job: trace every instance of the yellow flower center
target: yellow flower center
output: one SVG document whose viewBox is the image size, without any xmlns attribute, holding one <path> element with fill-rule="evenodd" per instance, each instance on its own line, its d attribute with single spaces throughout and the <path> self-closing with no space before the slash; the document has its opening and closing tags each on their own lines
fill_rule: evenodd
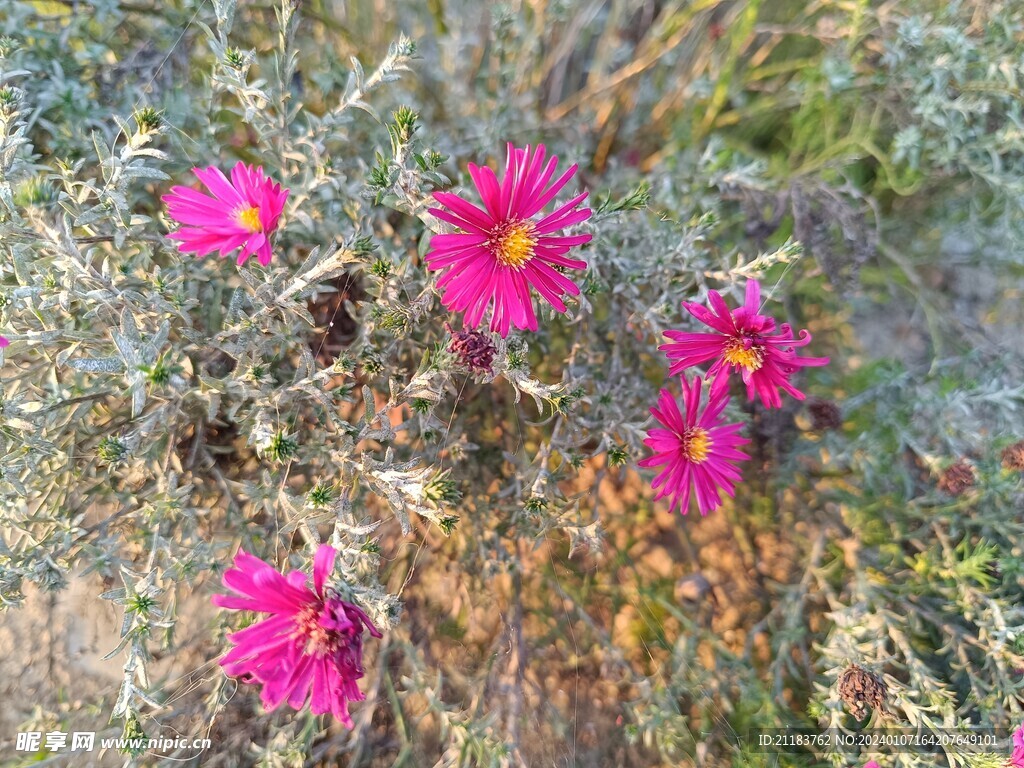
<svg viewBox="0 0 1024 768">
<path fill-rule="evenodd" d="M 529 221 L 513 221 L 501 224 L 491 231 L 490 236 L 485 245 L 502 265 L 516 269 L 521 268 L 535 256 L 535 249 L 538 240 L 533 222 Z"/>
<path fill-rule="evenodd" d="M 712 443 L 711 439 L 707 431 L 699 427 L 692 427 L 684 434 L 682 444 L 683 451 L 691 462 L 698 463 L 705 461 L 710 450 Z"/>
<path fill-rule="evenodd" d="M 746 339 L 735 338 L 730 341 L 725 349 L 724 356 L 725 361 L 731 364 L 739 365 L 750 371 L 757 371 L 762 367 L 763 363 L 764 350 L 763 346 L 751 343 Z"/>
<path fill-rule="evenodd" d="M 321 607 L 315 604 L 311 604 L 302 608 L 295 616 L 295 636 L 306 643 L 305 652 L 311 654 L 319 656 L 334 654 L 340 646 L 339 640 L 336 633 L 321 626 L 320 621 Z"/>
<path fill-rule="evenodd" d="M 238 223 L 243 227 L 254 233 L 262 230 L 262 224 L 260 218 L 260 212 L 258 207 L 252 206 L 238 210 L 236 216 Z"/>
</svg>

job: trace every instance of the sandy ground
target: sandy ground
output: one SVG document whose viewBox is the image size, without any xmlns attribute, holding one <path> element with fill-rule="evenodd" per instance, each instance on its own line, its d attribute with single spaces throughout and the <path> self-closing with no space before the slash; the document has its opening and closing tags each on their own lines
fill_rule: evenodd
<svg viewBox="0 0 1024 768">
<path fill-rule="evenodd" d="M 95 575 L 69 579 L 67 590 L 47 594 L 26 584 L 24 606 L 0 615 L 0 765 L 17 764 L 16 739 L 17 731 L 96 731 L 97 748 L 92 752 L 62 750 L 64 756 L 46 765 L 90 766 L 123 765 L 124 756 L 100 753 L 99 738 L 120 736 L 121 727 L 108 725 L 109 712 L 123 679 L 124 652 L 103 658 L 117 647 L 122 614 L 118 606 L 97 596 L 110 587 Z M 205 653 L 213 653 L 208 640 L 213 611 L 204 596 L 196 594 L 186 596 L 178 608 L 180 619 L 175 629 L 175 638 L 182 651 L 152 661 L 149 668 L 152 681 L 172 696 L 189 688 L 194 678 L 220 673 L 214 664 L 206 664 Z M 170 727 L 160 730 L 147 722 L 147 735 L 154 738 L 190 736 L 194 734 L 178 734 Z"/>
</svg>

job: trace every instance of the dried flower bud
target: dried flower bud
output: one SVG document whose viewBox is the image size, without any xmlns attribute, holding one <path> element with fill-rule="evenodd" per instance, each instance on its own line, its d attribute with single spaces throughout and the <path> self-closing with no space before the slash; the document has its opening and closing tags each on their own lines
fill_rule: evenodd
<svg viewBox="0 0 1024 768">
<path fill-rule="evenodd" d="M 496 349 L 489 335 L 475 330 L 470 330 L 455 332 L 449 324 L 448 329 L 452 337 L 448 350 L 455 355 L 463 366 L 476 373 L 490 373 Z"/>
<path fill-rule="evenodd" d="M 886 685 L 880 677 L 855 664 L 851 664 L 840 675 L 837 682 L 837 689 L 840 697 L 857 719 L 862 720 L 868 713 L 868 708 L 882 713 L 886 712 L 886 700 L 888 693 Z"/>
<path fill-rule="evenodd" d="M 811 398 L 808 403 L 808 411 L 812 420 L 812 428 L 817 431 L 837 430 L 842 427 L 842 412 L 835 402 L 821 398 Z"/>
<path fill-rule="evenodd" d="M 940 490 L 952 496 L 959 496 L 975 484 L 975 478 L 973 468 L 961 458 L 942 472 L 938 484 Z"/>
<path fill-rule="evenodd" d="M 1009 470 L 1024 471 L 1024 439 L 1004 449 L 1001 455 L 1003 467 Z"/>
</svg>

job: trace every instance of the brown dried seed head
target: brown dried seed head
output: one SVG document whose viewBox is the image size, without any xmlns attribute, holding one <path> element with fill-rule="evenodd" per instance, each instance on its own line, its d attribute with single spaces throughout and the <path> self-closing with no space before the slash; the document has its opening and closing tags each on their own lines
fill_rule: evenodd
<svg viewBox="0 0 1024 768">
<path fill-rule="evenodd" d="M 883 680 L 878 676 L 864 669 L 858 665 L 852 664 L 841 673 L 837 682 L 837 689 L 840 697 L 858 719 L 862 720 L 868 713 L 869 708 L 884 713 L 886 709 L 887 688 Z"/>
<path fill-rule="evenodd" d="M 817 431 L 836 430 L 842 428 L 842 413 L 836 402 L 820 398 L 812 398 L 808 403 L 808 411 L 812 420 L 812 428 Z"/>
<path fill-rule="evenodd" d="M 962 458 L 942 472 L 938 484 L 940 490 L 952 496 L 959 496 L 976 484 L 973 468 L 965 461 Z"/>
<path fill-rule="evenodd" d="M 474 330 L 462 331 L 453 331 L 449 326 L 451 340 L 448 350 L 457 357 L 462 365 L 474 372 L 491 373 L 493 360 L 496 353 L 496 349 L 489 335 Z"/>
<path fill-rule="evenodd" d="M 1002 451 L 1002 464 L 1006 469 L 1020 471 L 1024 472 L 1024 440 L 1009 446 Z"/>
</svg>

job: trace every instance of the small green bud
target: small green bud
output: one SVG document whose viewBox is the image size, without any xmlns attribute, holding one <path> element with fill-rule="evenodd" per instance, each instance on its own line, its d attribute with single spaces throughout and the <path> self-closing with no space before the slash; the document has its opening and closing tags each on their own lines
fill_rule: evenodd
<svg viewBox="0 0 1024 768">
<path fill-rule="evenodd" d="M 507 363 L 509 368 L 514 370 L 526 368 L 527 363 L 526 356 L 522 350 L 509 350 L 507 357 Z"/>
<path fill-rule="evenodd" d="M 139 133 L 143 134 L 158 131 L 162 124 L 161 115 L 159 111 L 151 107 L 145 107 L 135 112 L 134 117 L 137 124 Z"/>
<path fill-rule="evenodd" d="M 377 203 L 383 198 L 383 193 L 392 188 L 397 179 L 397 170 L 392 165 L 379 151 L 376 155 L 376 162 L 369 172 L 369 179 L 368 183 L 371 189 L 377 190 Z"/>
<path fill-rule="evenodd" d="M 410 402 L 410 406 L 413 412 L 422 415 L 429 413 L 433 407 L 433 402 L 424 398 L 415 398 Z"/>
<path fill-rule="evenodd" d="M 23 92 L 18 88 L 9 85 L 0 87 L 0 117 L 9 118 L 19 111 L 23 98 Z"/>
<path fill-rule="evenodd" d="M 257 384 L 262 383 L 269 377 L 269 369 L 264 363 L 253 363 L 247 370 L 245 374 L 245 378 Z"/>
<path fill-rule="evenodd" d="M 319 482 L 307 493 L 307 503 L 314 508 L 325 508 L 331 505 L 337 497 L 337 492 L 333 484 L 323 482 Z"/>
<path fill-rule="evenodd" d="M 607 455 L 608 465 L 612 467 L 626 464 L 630 458 L 630 454 L 624 446 L 613 446 L 608 450 Z"/>
<path fill-rule="evenodd" d="M 147 617 L 152 610 L 157 604 L 157 601 L 151 596 L 137 593 L 131 596 L 127 604 L 127 611 L 131 613 L 136 613 Z"/>
<path fill-rule="evenodd" d="M 539 514 L 548 507 L 546 499 L 540 496 L 532 496 L 526 500 L 524 507 L 529 514 Z"/>
<path fill-rule="evenodd" d="M 118 437 L 106 436 L 100 440 L 97 446 L 97 454 L 100 459 L 108 464 L 116 464 L 125 460 L 129 453 L 127 444 Z"/>
<path fill-rule="evenodd" d="M 154 386 L 163 386 L 169 383 L 173 375 L 181 372 L 182 368 L 178 365 L 169 363 L 166 357 L 166 353 L 162 353 L 152 365 L 140 365 L 139 370 L 146 375 L 147 380 Z"/>
<path fill-rule="evenodd" d="M 0 59 L 8 58 L 18 47 L 17 41 L 13 38 L 5 35 L 0 37 Z"/>
<path fill-rule="evenodd" d="M 397 140 L 403 144 L 408 143 L 417 129 L 418 114 L 410 108 L 406 106 L 402 106 L 393 113 L 393 134 Z"/>
<path fill-rule="evenodd" d="M 424 489 L 424 493 L 427 499 L 431 501 L 450 505 L 456 503 L 461 500 L 462 494 L 458 489 L 455 481 L 451 479 L 447 470 L 438 474 L 428 483 Z"/>
<path fill-rule="evenodd" d="M 383 363 L 374 357 L 372 353 L 368 352 L 365 352 L 361 357 L 361 364 L 364 372 L 369 375 L 373 376 L 377 375 L 383 371 L 384 367 Z"/>
<path fill-rule="evenodd" d="M 336 358 L 332 366 L 335 371 L 341 373 L 349 374 L 353 373 L 356 367 L 356 360 L 346 351 L 342 351 Z"/>
<path fill-rule="evenodd" d="M 393 266 L 390 261 L 382 258 L 377 258 L 370 267 L 370 273 L 381 279 L 386 279 L 391 275 Z"/>
<path fill-rule="evenodd" d="M 224 58 L 225 63 L 230 67 L 236 70 L 241 70 L 247 64 L 247 55 L 235 47 L 230 47 L 225 51 Z"/>
<path fill-rule="evenodd" d="M 425 172 L 431 172 L 435 170 L 448 160 L 448 156 L 439 153 L 433 150 L 428 150 L 422 153 L 414 153 L 413 157 L 419 168 Z"/>
<path fill-rule="evenodd" d="M 384 312 L 379 321 L 380 328 L 396 336 L 404 332 L 408 326 L 407 318 L 401 312 L 394 310 Z"/>
<path fill-rule="evenodd" d="M 415 56 L 417 51 L 417 45 L 415 41 L 409 38 L 402 36 L 395 46 L 395 51 L 396 55 L 405 58 L 411 58 Z"/>
<path fill-rule="evenodd" d="M 356 254 L 364 256 L 374 252 L 378 249 L 378 245 L 371 236 L 360 236 L 352 243 L 352 249 Z"/>
<path fill-rule="evenodd" d="M 292 438 L 286 435 L 283 431 L 279 431 L 273 437 L 265 450 L 265 454 L 273 461 L 282 462 L 294 457 L 297 453 L 298 449 L 298 442 Z"/>
</svg>

